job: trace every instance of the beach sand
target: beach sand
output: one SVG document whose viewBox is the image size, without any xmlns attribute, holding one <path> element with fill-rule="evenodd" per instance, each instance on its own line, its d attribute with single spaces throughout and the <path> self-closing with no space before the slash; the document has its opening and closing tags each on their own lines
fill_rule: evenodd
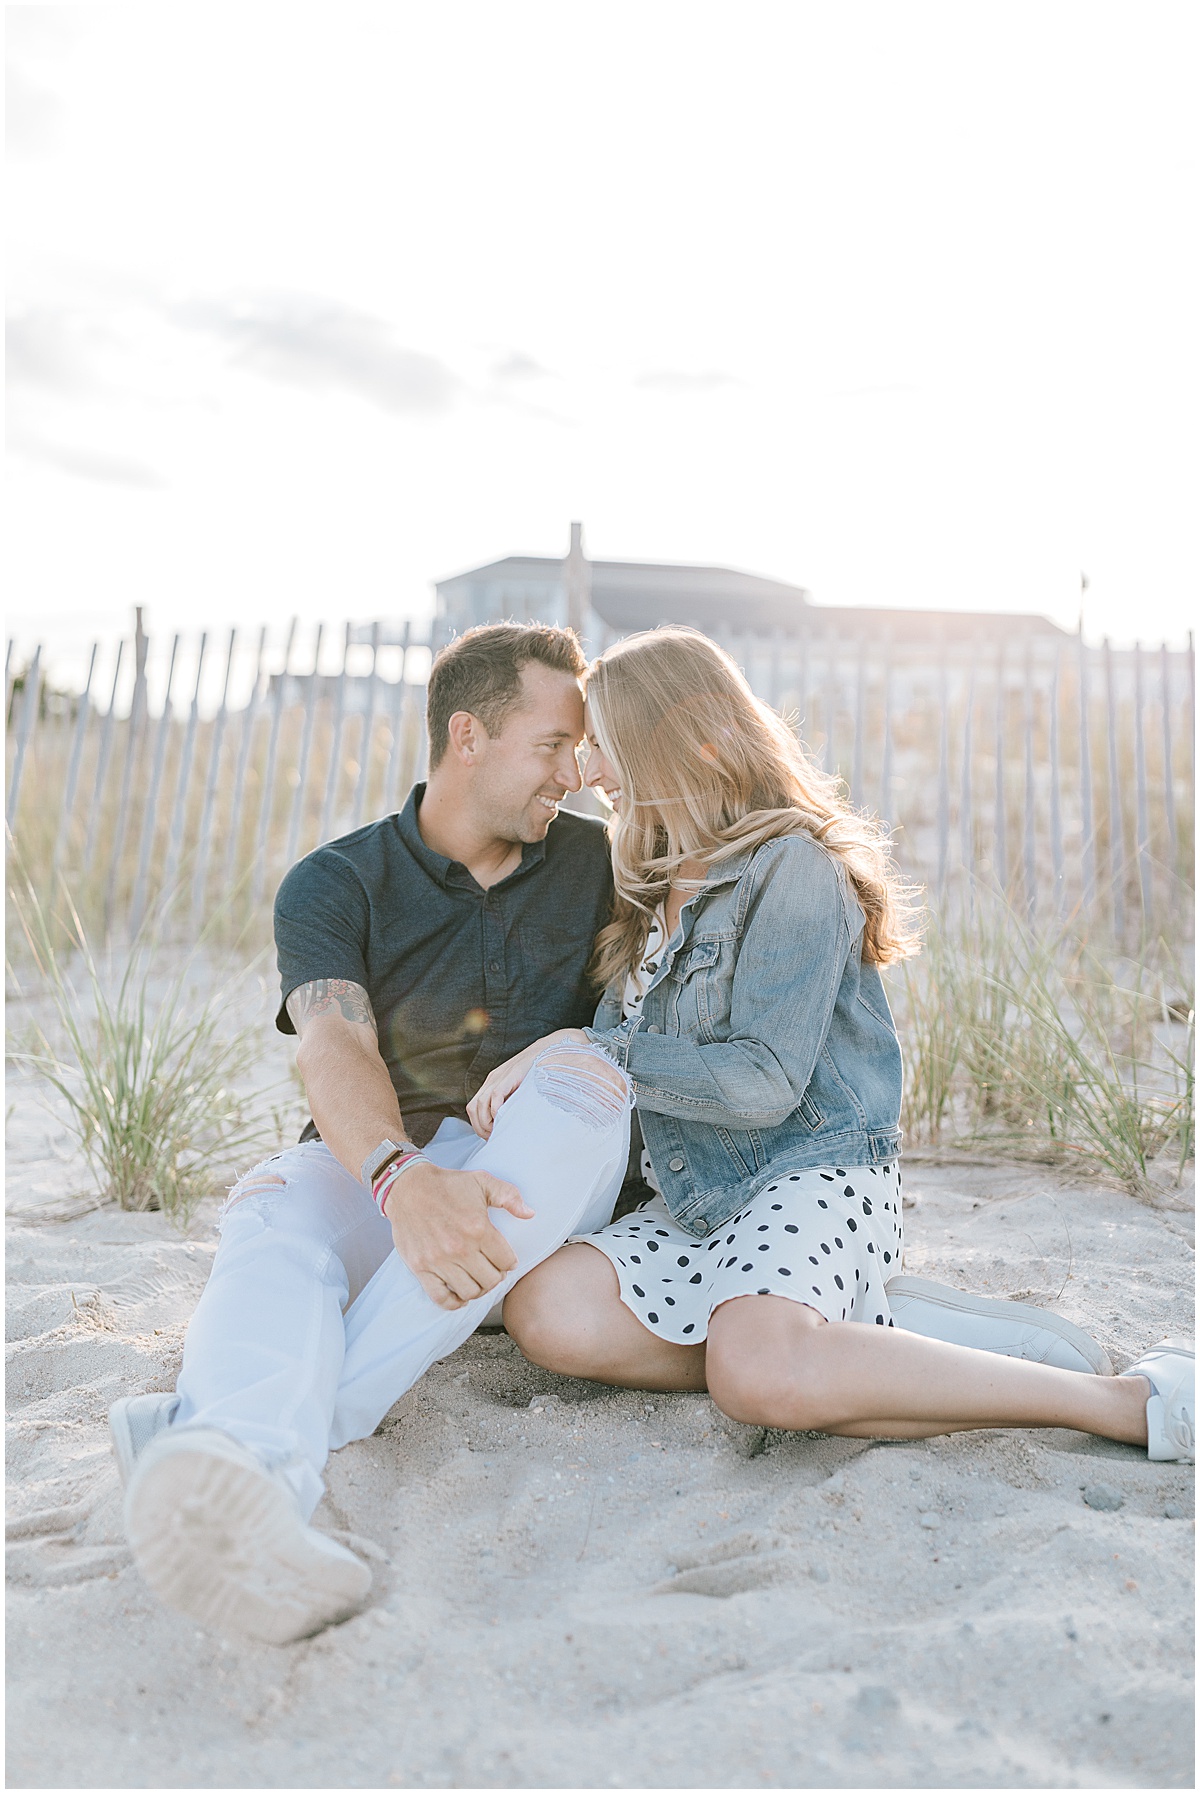
<svg viewBox="0 0 1200 1794">
<path fill-rule="evenodd" d="M 478 1334 L 399 1403 L 374 1437 L 336 1454 L 316 1522 L 369 1555 L 376 1581 L 368 1609 L 342 1626 L 283 1650 L 222 1642 L 160 1606 L 140 1581 L 126 1550 L 104 1416 L 117 1395 L 173 1386 L 184 1332 L 215 1251 L 215 1200 L 181 1233 L 161 1216 L 72 1211 L 65 1198 L 88 1185 L 61 1129 L 19 1074 L 10 1080 L 8 1277 L 8 1781 L 16 1787 L 1184 1787 L 1192 1785 L 1192 1468 L 1149 1463 L 1141 1451 L 1061 1431 L 975 1434 L 893 1446 L 747 1429 L 723 1419 L 705 1397 L 642 1396 L 559 1379 L 526 1364 L 505 1334 Z M 1118 1368 L 1167 1332 L 1192 1330 L 1191 1216 L 1176 1193 L 1153 1205 L 1031 1166 L 909 1162 L 906 1269 L 993 1294 L 1017 1294 L 1082 1322 L 1104 1342 Z M 1099 1484 L 1120 1507 L 1087 1504 Z"/>
</svg>

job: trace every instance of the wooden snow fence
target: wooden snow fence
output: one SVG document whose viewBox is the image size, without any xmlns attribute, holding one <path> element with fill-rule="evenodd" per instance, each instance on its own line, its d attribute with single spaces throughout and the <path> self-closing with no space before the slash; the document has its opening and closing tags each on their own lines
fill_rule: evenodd
<svg viewBox="0 0 1200 1794">
<path fill-rule="evenodd" d="M 92 644 L 76 689 L 59 689 L 42 648 L 9 646 L 6 661 L 7 821 L 19 863 L 41 890 L 62 875 L 88 923 L 130 931 L 163 906 L 182 934 L 224 915 L 234 927 L 264 915 L 283 871 L 312 847 L 395 809 L 425 768 L 424 685 L 438 638 L 427 625 L 381 621 L 331 628 L 241 629 L 206 635 Z M 932 651 L 881 641 L 753 636 L 719 632 L 758 695 L 793 719 L 819 765 L 842 778 L 855 803 L 894 825 L 897 861 L 937 907 L 970 906 L 981 887 L 1000 890 L 1035 925 L 1075 913 L 1115 943 L 1132 947 L 1146 931 L 1190 932 L 1194 799 L 1194 652 L 1160 645 L 1123 650 L 1070 638 L 1019 637 L 985 653 L 953 643 Z"/>
</svg>

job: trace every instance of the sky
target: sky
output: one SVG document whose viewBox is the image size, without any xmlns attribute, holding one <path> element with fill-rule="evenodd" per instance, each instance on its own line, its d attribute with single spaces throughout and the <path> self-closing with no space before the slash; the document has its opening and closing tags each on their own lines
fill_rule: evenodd
<svg viewBox="0 0 1200 1794">
<path fill-rule="evenodd" d="M 116 637 L 140 603 L 152 631 L 429 615 L 434 580 L 510 553 L 564 554 L 575 517 L 593 557 L 734 566 L 805 586 L 817 603 L 1041 612 L 1068 626 L 1098 638 L 1182 641 L 1200 588 L 1196 206 L 1195 10 L 1190 4 L 824 0 L 419 0 L 174 4 L 9 7 L 8 630 L 25 653 L 40 638 L 65 667 L 96 634 Z"/>
</svg>

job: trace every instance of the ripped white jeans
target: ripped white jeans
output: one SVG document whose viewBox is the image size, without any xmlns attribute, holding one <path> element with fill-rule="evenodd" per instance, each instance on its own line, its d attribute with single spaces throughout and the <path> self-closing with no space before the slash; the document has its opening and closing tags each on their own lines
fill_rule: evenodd
<svg viewBox="0 0 1200 1794">
<path fill-rule="evenodd" d="M 268 1160 L 238 1182 L 224 1213 L 213 1269 L 188 1331 L 173 1423 L 222 1428 L 286 1474 L 307 1517 L 321 1498 L 328 1451 L 371 1434 L 390 1408 L 433 1363 L 461 1345 L 514 1283 L 575 1233 L 596 1231 L 609 1221 L 627 1165 L 630 1103 L 624 1074 L 594 1048 L 558 1046 L 548 1049 L 498 1114 L 491 1138 L 483 1143 L 464 1122 L 445 1121 L 426 1151 L 433 1161 L 448 1168 L 486 1171 L 517 1186 L 535 1218 L 522 1221 L 493 1208 L 488 1217 L 518 1253 L 518 1263 L 498 1287 L 452 1313 L 437 1306 L 393 1248 L 391 1230 L 368 1192 L 319 1140 L 300 1144 Z"/>
</svg>

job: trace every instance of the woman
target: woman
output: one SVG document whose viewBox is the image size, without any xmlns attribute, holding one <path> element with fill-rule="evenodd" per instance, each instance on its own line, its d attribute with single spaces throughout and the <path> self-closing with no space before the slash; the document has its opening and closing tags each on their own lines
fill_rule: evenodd
<svg viewBox="0 0 1200 1794">
<path fill-rule="evenodd" d="M 892 1327 L 885 1285 L 901 1259 L 900 1053 L 878 968 L 915 951 L 912 918 L 879 829 L 852 812 L 774 713 L 758 702 L 729 658 L 698 632 L 671 628 L 627 638 L 595 663 L 589 678 L 587 783 L 610 801 L 617 913 L 597 941 L 596 972 L 606 991 L 593 1027 L 549 1038 L 601 1046 L 629 1076 L 639 1110 L 652 1200 L 632 1215 L 564 1246 L 521 1280 L 505 1301 L 505 1324 L 529 1359 L 557 1372 L 635 1388 L 709 1392 L 725 1414 L 744 1423 L 910 1439 L 987 1426 L 1065 1426 L 1148 1447 L 1151 1458 L 1193 1457 L 1194 1352 L 1166 1341 L 1117 1378 L 1086 1375 L 933 1341 Z M 483 1138 L 548 1041 L 539 1041 L 490 1075 L 467 1111 Z"/>
</svg>

